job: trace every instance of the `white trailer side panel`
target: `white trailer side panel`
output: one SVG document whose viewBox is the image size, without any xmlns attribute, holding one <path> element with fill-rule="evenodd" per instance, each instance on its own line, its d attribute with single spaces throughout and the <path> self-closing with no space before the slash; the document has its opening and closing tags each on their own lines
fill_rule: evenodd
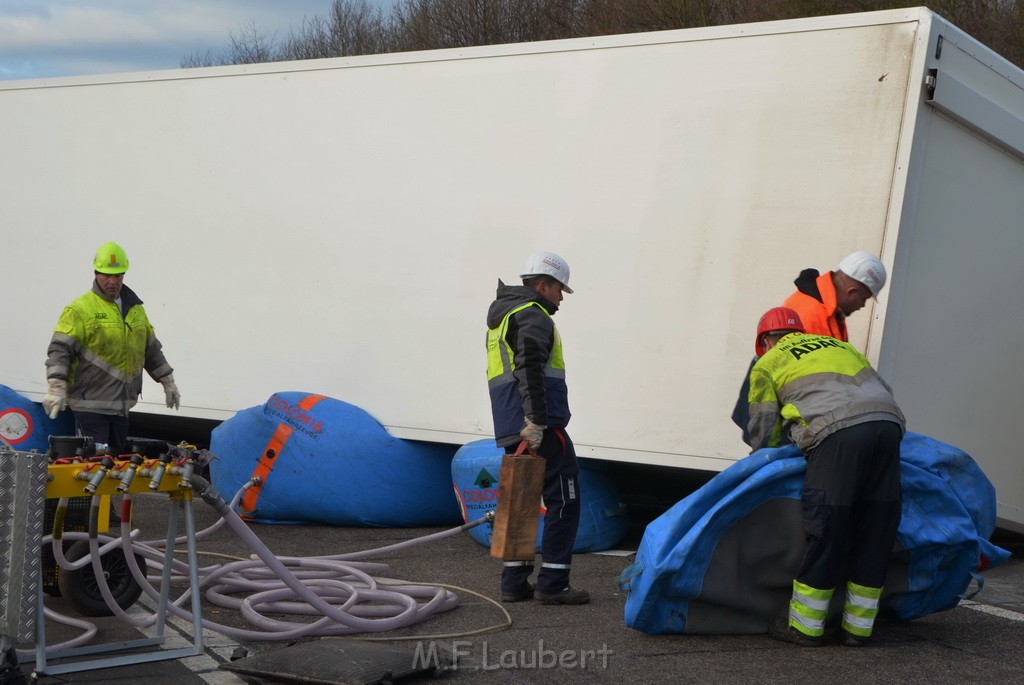
<svg viewBox="0 0 1024 685">
<path fill-rule="evenodd" d="M 1020 423 L 1020 396 L 1024 381 L 1024 368 L 1019 359 L 1024 340 L 1024 320 L 1014 303 L 1024 250 L 1024 172 L 1019 144 L 1024 141 L 1024 84 L 1019 70 L 949 25 L 937 19 L 928 51 L 928 67 L 936 71 L 935 106 L 921 106 L 914 143 L 916 168 L 910 172 L 907 209 L 900 231 L 888 310 L 881 342 L 880 370 L 890 378 L 911 429 L 958 446 L 976 458 L 996 487 L 1000 525 L 1024 532 L 1024 481 L 1015 426 Z M 922 84 L 922 99 L 929 98 Z"/>
<path fill-rule="evenodd" d="M 851 250 L 882 251 L 908 89 L 920 80 L 911 70 L 923 11 L 911 10 L 754 25 L 403 55 L 0 85 L 0 210 L 11 299 L 0 381 L 36 399 L 42 398 L 46 342 L 62 306 L 90 286 L 90 254 L 104 240 L 120 241 L 133 261 L 127 280 L 146 302 L 181 387 L 184 415 L 219 419 L 286 389 L 320 392 L 364 407 L 398 436 L 462 443 L 491 434 L 484 372 L 484 314 L 499 276 L 513 282 L 525 255 L 540 248 L 559 252 L 572 264 L 574 289 L 556 318 L 566 345 L 574 435 L 583 456 L 718 470 L 747 452 L 728 418 L 752 350 L 752 332 L 760 312 L 784 299 L 802 267 L 831 268 Z M 160 388 L 148 381 L 139 411 L 163 413 Z M 853 342 L 866 346 L 870 314 L 852 318 Z"/>
</svg>

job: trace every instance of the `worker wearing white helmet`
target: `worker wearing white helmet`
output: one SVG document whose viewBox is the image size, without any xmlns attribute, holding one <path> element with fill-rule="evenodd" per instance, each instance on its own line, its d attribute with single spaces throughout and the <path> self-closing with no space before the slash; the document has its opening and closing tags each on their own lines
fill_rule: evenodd
<svg viewBox="0 0 1024 685">
<path fill-rule="evenodd" d="M 579 469 L 573 444 L 565 430 L 570 418 L 561 339 L 552 319 L 563 299 L 563 294 L 574 292 L 569 286 L 569 266 L 560 256 L 549 252 L 539 252 L 528 257 L 521 273 L 523 285 L 508 286 L 499 280 L 496 297 L 487 314 L 488 381 L 496 443 L 506 447 L 525 441 L 530 448 L 547 461 L 544 480 L 544 501 L 546 508 L 542 546 L 542 565 L 535 587 L 528 581 L 534 569 L 533 562 L 505 561 L 501 579 L 501 601 L 512 602 L 534 599 L 546 604 L 583 604 L 589 601 L 589 593 L 569 586 L 569 575 L 580 513 L 578 473 Z"/>
<path fill-rule="evenodd" d="M 797 311 L 808 333 L 830 336 L 845 341 L 849 341 L 845 318 L 864 307 L 868 299 L 877 297 L 886 282 L 887 272 L 879 258 L 868 252 L 858 251 L 847 256 L 839 264 L 837 269 L 823 274 L 812 268 L 804 269 L 794 282 L 798 289 L 782 305 Z"/>
<path fill-rule="evenodd" d="M 100 246 L 93 259 L 94 280 L 91 290 L 75 300 L 62 311 L 49 345 L 46 366 L 48 390 L 42 401 L 44 409 L 52 419 L 69 405 L 74 414 L 78 433 L 106 445 L 113 456 L 124 453 L 127 447 L 129 410 L 135 405 L 142 389 L 143 370 L 164 386 L 166 406 L 175 408 L 179 407 L 180 395 L 173 377 L 173 370 L 167 361 L 140 299 L 123 281 L 129 264 L 125 251 L 116 243 L 109 242 Z"/>
</svg>

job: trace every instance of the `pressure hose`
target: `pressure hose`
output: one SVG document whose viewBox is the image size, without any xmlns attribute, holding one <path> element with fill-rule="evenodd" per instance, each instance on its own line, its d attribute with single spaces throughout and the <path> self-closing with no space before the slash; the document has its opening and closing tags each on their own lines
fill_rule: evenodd
<svg viewBox="0 0 1024 685">
<path fill-rule="evenodd" d="M 116 603 L 101 564 L 101 555 L 119 545 L 131 575 L 150 599 L 161 605 L 161 590 L 153 585 L 135 557 L 141 555 L 155 574 L 170 584 L 189 581 L 187 588 L 175 600 L 165 602 L 168 613 L 193 623 L 199 633 L 199 625 L 189 608 L 193 592 L 200 592 L 214 605 L 238 610 L 254 629 L 238 628 L 203 619 L 200 626 L 237 640 L 284 641 L 306 638 L 383 632 L 409 627 L 458 606 L 458 596 L 451 590 L 376 576 L 389 570 L 387 565 L 359 560 L 454 536 L 492 519 L 492 514 L 454 528 L 375 549 L 336 555 L 305 557 L 276 557 L 234 510 L 252 481 L 245 484 L 228 504 L 208 480 L 194 473 L 188 478 L 194 493 L 221 516 L 215 523 L 194 535 L 190 544 L 227 525 L 254 553 L 247 559 L 197 568 L 173 558 L 173 548 L 164 541 L 138 541 L 139 531 L 131 529 L 132 494 L 125 494 L 120 519 L 120 536 L 115 538 L 97 533 L 99 496 L 93 496 L 89 533 L 63 533 L 63 539 L 89 539 L 89 555 L 71 562 L 63 554 L 61 533 L 55 525 L 55 535 L 43 539 L 50 542 L 58 565 L 66 571 L 78 569 L 90 562 L 101 595 L 112 612 L 125 623 L 141 629 L 155 624 L 161 611 L 143 617 L 130 615 Z M 95 624 L 45 609 L 46 618 L 84 629 L 86 633 L 66 642 L 46 648 L 47 654 L 83 644 L 96 634 Z M 269 618 L 267 614 L 317 617 L 308 623 Z M 185 506 L 186 524 L 192 528 L 191 509 Z M 173 539 L 174 544 L 189 543 L 187 535 Z M 66 500 L 59 501 L 58 512 L 67 506 Z M 19 656 L 31 657 L 33 651 L 19 652 Z"/>
</svg>

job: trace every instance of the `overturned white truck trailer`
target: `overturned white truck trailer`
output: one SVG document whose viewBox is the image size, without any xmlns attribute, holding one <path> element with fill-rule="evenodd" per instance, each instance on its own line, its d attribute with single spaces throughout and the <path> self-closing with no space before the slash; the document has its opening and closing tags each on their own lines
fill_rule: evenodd
<svg viewBox="0 0 1024 685">
<path fill-rule="evenodd" d="M 44 394 L 44 350 L 61 307 L 90 285 L 92 252 L 105 240 L 123 243 L 132 262 L 127 281 L 145 300 L 183 393 L 180 417 L 224 419 L 285 389 L 318 392 L 364 407 L 398 437 L 459 444 L 488 436 L 491 428 L 485 380 L 484 315 L 499 277 L 513 282 L 527 253 L 551 249 L 570 260 L 574 290 L 557 316 L 566 346 L 575 438 L 582 457 L 718 471 L 747 453 L 729 416 L 753 348 L 753 330 L 760 312 L 783 301 L 802 267 L 829 269 L 854 249 L 879 253 L 892 275 L 878 301 L 851 319 L 851 336 L 890 380 L 914 430 L 956 445 L 976 457 L 998 488 L 1000 525 L 1024 531 L 1024 487 L 1016 445 L 1024 318 L 1014 313 L 1012 296 L 1024 253 L 1024 73 L 925 8 L 769 23 L 381 56 L 0 83 L 0 203 L 7 305 L 0 381 L 37 401 Z M 139 412 L 164 415 L 161 389 L 148 380 Z"/>
</svg>

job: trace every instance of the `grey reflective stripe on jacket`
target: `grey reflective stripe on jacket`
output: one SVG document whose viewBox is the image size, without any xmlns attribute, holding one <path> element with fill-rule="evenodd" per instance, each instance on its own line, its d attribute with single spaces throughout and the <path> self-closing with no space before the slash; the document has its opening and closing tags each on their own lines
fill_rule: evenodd
<svg viewBox="0 0 1024 685">
<path fill-rule="evenodd" d="M 846 427 L 878 420 L 896 422 L 905 430 L 905 418 L 902 412 L 873 369 L 867 367 L 854 376 L 830 373 L 821 373 L 797 379 L 781 387 L 778 392 L 783 406 L 790 405 L 795 406 L 802 421 L 795 422 L 790 429 L 790 435 L 796 445 L 803 451 L 815 447 L 832 434 Z"/>
<path fill-rule="evenodd" d="M 779 419 L 783 419 L 788 427 L 791 439 L 803 451 L 814 448 L 830 435 L 846 427 L 877 420 L 885 420 L 899 423 L 905 430 L 905 417 L 875 372 L 868 367 L 854 376 L 824 372 L 798 378 L 777 389 L 778 402 L 762 402 L 751 405 L 751 423 L 752 445 L 755 449 L 778 443 Z"/>
</svg>

